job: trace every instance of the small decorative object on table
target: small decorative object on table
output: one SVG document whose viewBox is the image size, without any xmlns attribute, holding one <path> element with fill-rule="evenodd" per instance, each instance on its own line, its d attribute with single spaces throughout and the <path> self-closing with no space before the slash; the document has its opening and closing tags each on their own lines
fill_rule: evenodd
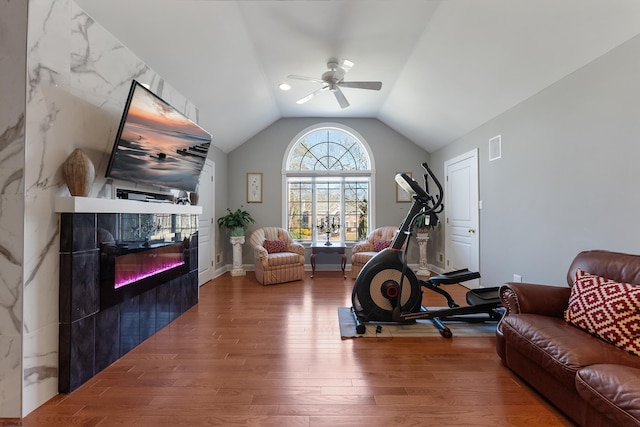
<svg viewBox="0 0 640 427">
<path fill-rule="evenodd" d="M 72 196 L 88 197 L 95 178 L 95 168 L 90 158 L 80 149 L 75 149 L 68 157 L 62 165 L 62 169 L 63 177 Z"/>
<path fill-rule="evenodd" d="M 317 227 L 320 231 L 326 233 L 327 239 L 324 245 L 327 246 L 331 246 L 332 244 L 330 241 L 330 235 L 337 232 L 340 228 L 339 217 L 337 222 L 335 216 L 330 217 L 327 213 L 325 218 L 322 219 L 320 224 Z"/>
<path fill-rule="evenodd" d="M 197 192 L 190 192 L 189 195 L 189 200 L 191 205 L 197 205 L 199 200 L 199 196 Z"/>
</svg>

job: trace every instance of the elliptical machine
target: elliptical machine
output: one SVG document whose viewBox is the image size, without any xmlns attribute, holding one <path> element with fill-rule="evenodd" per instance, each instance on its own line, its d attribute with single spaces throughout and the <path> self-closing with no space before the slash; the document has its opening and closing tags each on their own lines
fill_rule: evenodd
<svg viewBox="0 0 640 427">
<path fill-rule="evenodd" d="M 365 334 L 367 322 L 413 323 L 418 319 L 430 319 L 442 336 L 448 338 L 452 337 L 452 332 L 442 321 L 454 319 L 468 321 L 499 320 L 502 316 L 498 287 L 471 290 L 466 294 L 467 306 L 460 307 L 449 294 L 439 286 L 448 285 L 479 278 L 480 274 L 466 269 L 458 270 L 431 277 L 426 281 L 420 280 L 406 262 L 406 245 L 404 258 L 402 251 L 405 242 L 410 238 L 415 220 L 423 214 L 432 218 L 443 210 L 443 188 L 425 161 L 422 165 L 426 172 L 424 176 L 425 188 L 428 188 L 428 179 L 431 178 L 437 187 L 438 193 L 434 198 L 412 178 L 403 173 L 396 175 L 395 180 L 402 189 L 412 195 L 413 202 L 389 248 L 383 249 L 367 262 L 356 279 L 352 293 L 352 311 L 356 324 L 356 333 Z M 445 296 L 449 308 L 430 310 L 422 305 L 422 287 Z M 473 317 L 455 317 L 470 314 L 484 314 L 483 318 Z"/>
</svg>

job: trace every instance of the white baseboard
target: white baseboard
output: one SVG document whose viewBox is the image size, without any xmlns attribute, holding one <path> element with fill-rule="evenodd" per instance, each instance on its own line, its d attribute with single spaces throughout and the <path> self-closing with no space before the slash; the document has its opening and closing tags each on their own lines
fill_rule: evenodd
<svg viewBox="0 0 640 427">
<path fill-rule="evenodd" d="M 340 264 L 321 264 L 316 266 L 316 271 L 340 271 Z M 227 272 L 231 271 L 233 267 L 231 264 L 226 264 L 216 269 L 214 274 L 214 278 L 216 278 Z M 440 274 L 445 273 L 443 269 L 433 265 L 429 264 L 428 269 L 432 272 L 436 274 Z M 255 271 L 255 264 L 243 264 L 243 268 L 247 271 Z M 418 270 L 419 266 L 418 264 L 409 264 L 409 266 L 414 272 Z M 311 264 L 305 264 L 305 271 L 312 271 Z M 351 264 L 347 264 L 344 271 L 351 271 L 352 269 Z"/>
</svg>

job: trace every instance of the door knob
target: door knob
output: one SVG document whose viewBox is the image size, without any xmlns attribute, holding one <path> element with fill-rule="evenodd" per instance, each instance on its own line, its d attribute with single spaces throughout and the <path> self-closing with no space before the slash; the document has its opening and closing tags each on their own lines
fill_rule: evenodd
<svg viewBox="0 0 640 427">
<path fill-rule="evenodd" d="M 477 231 L 476 230 L 472 228 L 468 230 L 468 232 L 473 234 Z"/>
</svg>

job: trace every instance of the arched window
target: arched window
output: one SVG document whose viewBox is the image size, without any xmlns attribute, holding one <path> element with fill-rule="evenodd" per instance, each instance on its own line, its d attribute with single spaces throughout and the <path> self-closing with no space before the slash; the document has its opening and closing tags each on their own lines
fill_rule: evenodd
<svg viewBox="0 0 640 427">
<path fill-rule="evenodd" d="M 371 198 L 372 163 L 368 148 L 362 139 L 353 131 L 338 125 L 322 125 L 306 131 L 297 136 L 290 145 L 284 167 L 286 187 L 286 227 L 294 239 L 301 241 L 355 241 L 364 239 L 367 235 L 371 221 L 369 210 Z"/>
</svg>

